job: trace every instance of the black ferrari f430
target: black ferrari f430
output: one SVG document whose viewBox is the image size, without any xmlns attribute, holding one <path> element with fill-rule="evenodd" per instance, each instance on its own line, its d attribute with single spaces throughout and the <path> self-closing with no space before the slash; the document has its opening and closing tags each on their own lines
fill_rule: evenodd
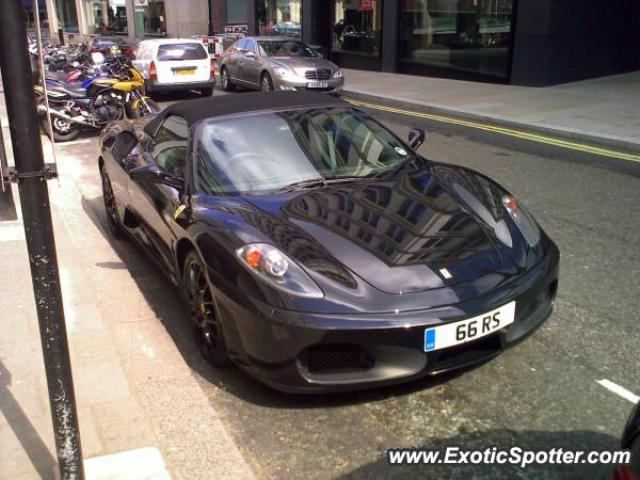
<svg viewBox="0 0 640 480">
<path fill-rule="evenodd" d="M 465 367 L 488 359 L 526 337 L 546 320 L 552 311 L 558 283 L 559 250 L 518 200 L 494 181 L 470 169 L 431 161 L 415 153 L 425 134 L 415 129 L 406 143 L 371 117 L 341 100 L 317 93 L 249 94 L 183 101 L 133 126 L 129 121 L 113 124 L 102 134 L 99 165 L 109 226 L 115 237 L 130 236 L 140 244 L 183 291 L 199 347 L 214 366 L 231 361 L 275 389 L 299 392 L 341 391 L 395 383 Z"/>
</svg>

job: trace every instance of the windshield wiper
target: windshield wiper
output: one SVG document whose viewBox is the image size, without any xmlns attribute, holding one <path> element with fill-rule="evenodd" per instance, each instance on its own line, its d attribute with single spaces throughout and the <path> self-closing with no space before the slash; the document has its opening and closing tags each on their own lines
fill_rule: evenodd
<svg viewBox="0 0 640 480">
<path fill-rule="evenodd" d="M 321 177 L 316 177 L 318 178 L 309 179 L 296 182 L 286 185 L 278 189 L 279 192 L 287 192 L 299 190 L 321 186 L 325 186 L 326 184 L 325 178 Z"/>
<path fill-rule="evenodd" d="M 342 175 L 344 176 L 336 175 L 331 175 L 329 176 L 315 178 L 292 183 L 284 186 L 277 190 L 280 192 L 287 192 L 312 188 L 326 186 L 331 184 L 361 180 L 369 180 L 376 177 L 378 175 Z"/>
</svg>

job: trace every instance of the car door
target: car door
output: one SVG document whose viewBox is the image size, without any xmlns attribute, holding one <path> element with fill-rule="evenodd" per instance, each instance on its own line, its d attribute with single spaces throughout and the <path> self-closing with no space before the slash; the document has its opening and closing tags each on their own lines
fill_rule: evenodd
<svg viewBox="0 0 640 480">
<path fill-rule="evenodd" d="M 157 252 L 162 264 L 171 272 L 173 267 L 173 250 L 177 235 L 177 224 L 173 216 L 181 204 L 181 196 L 183 192 L 179 189 L 154 181 L 152 175 L 131 175 L 128 183 L 129 204 L 133 214 L 138 218 L 146 239 L 145 243 Z M 162 174 L 166 174 L 184 179 L 188 152 L 188 125 L 183 117 L 172 115 L 165 119 L 154 136 L 145 143 L 145 164 L 140 167 Z"/>
<path fill-rule="evenodd" d="M 248 40 L 246 39 L 241 39 L 236 45 L 231 56 L 230 60 L 227 64 L 229 71 L 230 77 L 235 81 L 240 83 L 244 83 L 244 79 L 242 78 L 240 69 L 241 63 L 240 63 L 243 58 L 246 47 Z"/>
<path fill-rule="evenodd" d="M 117 134 L 106 137 L 102 146 L 102 155 L 107 171 L 118 209 L 121 215 L 123 215 L 124 209 L 128 204 L 128 188 L 129 170 L 137 164 L 136 160 L 143 152 L 134 133 L 130 131 L 126 130 Z"/>
<path fill-rule="evenodd" d="M 260 69 L 259 60 L 257 52 L 257 45 L 255 41 L 251 39 L 247 39 L 245 45 L 245 49 L 239 60 L 240 77 L 252 86 L 259 86 L 259 73 Z"/>
</svg>

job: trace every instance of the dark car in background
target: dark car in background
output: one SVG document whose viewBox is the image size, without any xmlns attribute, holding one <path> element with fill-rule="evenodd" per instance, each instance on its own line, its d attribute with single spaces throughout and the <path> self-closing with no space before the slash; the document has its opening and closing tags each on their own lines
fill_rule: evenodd
<svg viewBox="0 0 640 480">
<path fill-rule="evenodd" d="M 87 50 L 89 53 L 98 52 L 102 53 L 106 57 L 114 57 L 125 56 L 130 58 L 133 57 L 133 50 L 124 40 L 110 37 L 92 37 L 87 46 Z"/>
<path fill-rule="evenodd" d="M 425 133 L 414 129 L 406 144 L 367 114 L 334 97 L 309 92 L 275 92 L 184 101 L 172 105 L 135 128 L 128 122 L 115 123 L 102 134 L 99 165 L 109 226 L 116 237 L 131 236 L 140 244 L 185 294 L 196 339 L 204 356 L 215 366 L 230 361 L 272 387 L 285 391 L 308 392 L 350 390 L 395 383 L 466 367 L 488 359 L 525 338 L 546 320 L 552 311 L 558 283 L 559 251 L 520 202 L 496 182 L 468 168 L 430 161 L 415 153 Z"/>
</svg>

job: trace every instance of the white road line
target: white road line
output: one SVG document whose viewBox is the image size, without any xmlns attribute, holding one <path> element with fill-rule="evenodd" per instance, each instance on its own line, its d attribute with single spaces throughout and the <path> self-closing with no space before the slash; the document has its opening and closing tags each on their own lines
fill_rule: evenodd
<svg viewBox="0 0 640 480">
<path fill-rule="evenodd" d="M 627 400 L 634 404 L 640 403 L 640 397 L 634 394 L 628 390 L 606 379 L 603 379 L 596 382 L 605 388 Z"/>
</svg>

